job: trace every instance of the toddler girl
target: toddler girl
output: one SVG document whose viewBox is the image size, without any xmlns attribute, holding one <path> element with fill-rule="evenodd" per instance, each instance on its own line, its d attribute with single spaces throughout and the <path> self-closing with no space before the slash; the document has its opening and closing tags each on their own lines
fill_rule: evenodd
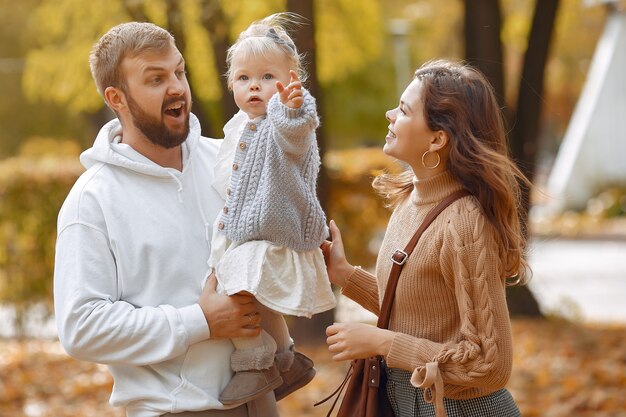
<svg viewBox="0 0 626 417">
<path fill-rule="evenodd" d="M 328 232 L 324 213 L 316 196 L 316 184 L 320 163 L 315 131 L 319 123 L 314 99 L 302 85 L 303 74 L 300 57 L 294 43 L 283 27 L 292 14 L 276 14 L 254 23 L 243 32 L 228 52 L 228 85 L 240 110 L 225 126 L 225 138 L 219 154 L 214 185 L 227 201 L 215 224 L 209 266 L 216 274 L 220 290 L 230 295 L 238 293 L 251 293 L 261 305 L 263 329 L 258 337 L 233 339 L 235 350 L 231 357 L 231 366 L 235 374 L 220 396 L 220 401 L 226 405 L 246 402 L 273 389 L 278 400 L 309 382 L 315 374 L 312 362 L 302 354 L 294 352 L 283 314 L 307 317 L 335 307 L 335 299 L 330 286 L 320 246 Z"/>
</svg>

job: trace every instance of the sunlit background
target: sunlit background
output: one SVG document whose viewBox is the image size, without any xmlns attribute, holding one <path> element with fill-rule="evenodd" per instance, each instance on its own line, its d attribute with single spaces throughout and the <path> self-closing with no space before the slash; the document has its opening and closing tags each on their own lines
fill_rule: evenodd
<svg viewBox="0 0 626 417">
<path fill-rule="evenodd" d="M 149 20 L 172 31 L 187 63 L 195 113 L 201 121 L 204 135 L 218 138 L 235 107 L 223 81 L 225 50 L 251 21 L 279 11 L 295 11 L 309 22 L 293 31 L 299 49 L 306 53 L 310 78 L 307 85 L 317 96 L 323 125 L 318 134 L 324 162 L 319 195 L 330 218 L 334 218 L 342 229 L 350 261 L 372 269 L 389 213 L 371 191 L 371 178 L 381 171 L 403 169 L 381 152 L 387 128 L 384 112 L 395 106 L 414 69 L 427 60 L 443 57 L 468 61 L 485 72 L 493 84 L 507 121 L 512 155 L 535 184 L 528 201 L 529 257 L 534 276 L 529 286 L 509 293 L 516 350 L 510 388 L 525 416 L 626 417 L 626 345 L 622 342 L 626 317 L 626 161 L 626 1 L 538 0 L 53 0 L 0 0 L 0 417 L 123 416 L 123 412 L 106 405 L 112 381 L 105 367 L 69 359 L 58 343 L 52 315 L 52 281 L 56 215 L 70 187 L 83 170 L 78 161 L 78 154 L 91 145 L 100 126 L 113 117 L 99 96 L 89 73 L 88 54 L 93 43 L 113 25 L 129 20 Z M 312 403 L 331 392 L 342 378 L 344 365 L 331 363 L 323 343 L 323 328 L 334 320 L 372 320 L 361 309 L 343 300 L 334 313 L 291 324 L 297 343 L 316 360 L 319 376 L 308 386 L 280 403 L 282 416 L 324 416 L 327 409 L 312 408 Z"/>
</svg>

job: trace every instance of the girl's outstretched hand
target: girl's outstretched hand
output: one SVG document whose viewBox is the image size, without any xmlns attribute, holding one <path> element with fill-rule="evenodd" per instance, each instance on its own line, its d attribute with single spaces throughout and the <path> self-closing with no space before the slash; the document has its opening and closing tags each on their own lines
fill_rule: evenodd
<svg viewBox="0 0 626 417">
<path fill-rule="evenodd" d="M 331 283 L 344 287 L 347 279 L 353 271 L 354 267 L 350 265 L 346 258 L 340 231 L 333 219 L 329 224 L 329 227 L 331 235 L 331 241 L 326 240 L 322 243 L 321 247 L 324 257 L 329 277 Z"/>
<path fill-rule="evenodd" d="M 379 355 L 386 356 L 390 349 L 394 336 L 394 332 L 371 325 L 362 323 L 346 322 L 348 323 L 335 323 L 327 328 L 326 332 L 328 348 L 333 356 L 333 360 L 338 361 L 368 358 L 372 356 Z"/>
<path fill-rule="evenodd" d="M 288 107 L 294 109 L 300 108 L 302 105 L 304 100 L 302 90 L 302 83 L 299 78 L 296 72 L 290 69 L 290 82 L 286 87 L 279 81 L 276 82 L 277 91 L 280 97 L 281 102 Z"/>
</svg>

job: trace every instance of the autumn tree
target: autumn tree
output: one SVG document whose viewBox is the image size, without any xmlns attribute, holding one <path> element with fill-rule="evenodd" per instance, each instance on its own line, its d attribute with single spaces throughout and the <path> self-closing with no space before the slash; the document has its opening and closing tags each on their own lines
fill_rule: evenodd
<svg viewBox="0 0 626 417">
<path fill-rule="evenodd" d="M 511 109 L 507 109 L 505 113 L 509 120 L 510 129 L 509 138 L 512 156 L 527 177 L 533 179 L 538 138 L 545 70 L 549 50 L 555 25 L 555 21 L 560 0 L 536 0 L 534 12 L 526 49 L 517 97 L 517 105 Z M 503 47 L 501 36 L 501 12 L 499 0 L 465 0 L 465 51 L 467 61 L 481 70 L 491 82 L 502 107 L 506 109 L 504 86 Z M 535 316 L 541 316 L 538 304 L 527 287 L 512 287 L 508 292 L 509 308 L 512 314 Z M 523 219 L 527 224 L 528 212 L 530 205 L 530 191 L 524 186 L 522 199 L 524 206 Z"/>
<path fill-rule="evenodd" d="M 240 32 L 252 21 L 286 9 L 285 0 L 250 1 L 204 0 L 177 1 L 173 0 L 95 0 L 88 2 L 77 0 L 43 0 L 33 13 L 32 26 L 39 45 L 28 52 L 24 70 L 23 85 L 27 97 L 35 102 L 49 102 L 62 106 L 70 112 L 96 114 L 105 107 L 102 100 L 97 94 L 86 63 L 89 51 L 94 42 L 111 27 L 121 22 L 133 20 L 150 21 L 169 30 L 175 36 L 178 46 L 186 60 L 195 112 L 201 122 L 204 135 L 221 138 L 223 124 L 235 113 L 236 108 L 223 76 L 226 70 L 226 50 Z M 357 5 L 347 0 L 319 0 L 316 4 L 321 24 L 314 35 L 324 41 L 327 34 L 342 42 L 343 48 L 318 47 L 320 82 L 329 82 L 359 70 L 376 57 L 380 48 L 379 33 L 380 19 L 376 0 L 366 0 Z M 333 15 L 339 14 L 341 22 L 354 21 L 354 25 L 338 25 Z M 370 27 L 371 31 L 359 32 L 351 31 L 355 27 Z M 312 32 L 298 37 L 303 41 L 312 36 Z M 101 123 L 102 117 L 93 119 L 97 128 Z M 332 28 L 324 27 L 324 21 L 333 24 Z"/>
</svg>

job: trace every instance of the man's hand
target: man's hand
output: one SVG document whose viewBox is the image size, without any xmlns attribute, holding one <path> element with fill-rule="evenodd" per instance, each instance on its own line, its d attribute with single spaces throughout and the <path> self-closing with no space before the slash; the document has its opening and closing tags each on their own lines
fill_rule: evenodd
<svg viewBox="0 0 626 417">
<path fill-rule="evenodd" d="M 276 87 L 280 97 L 281 102 L 288 107 L 294 109 L 300 108 L 302 105 L 304 100 L 302 90 L 302 84 L 296 72 L 290 69 L 290 83 L 286 87 L 279 81 L 276 82 Z"/>
<path fill-rule="evenodd" d="M 216 293 L 217 280 L 213 272 L 208 279 L 206 284 L 199 298 L 198 302 L 203 311 L 209 327 L 212 339 L 217 338 L 252 337 L 260 334 L 260 316 L 253 295 L 247 295 L 237 294 L 229 296 Z"/>
</svg>

